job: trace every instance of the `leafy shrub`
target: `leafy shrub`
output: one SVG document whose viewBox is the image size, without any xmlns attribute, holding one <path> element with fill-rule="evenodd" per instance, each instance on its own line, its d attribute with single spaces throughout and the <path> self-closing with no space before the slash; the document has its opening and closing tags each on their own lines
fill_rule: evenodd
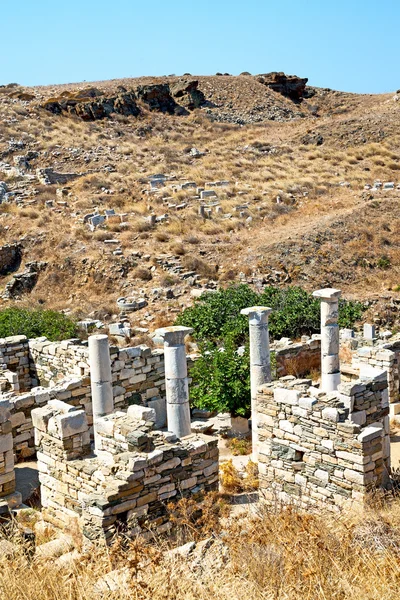
<svg viewBox="0 0 400 600">
<path fill-rule="evenodd" d="M 252 306 L 270 306 L 273 310 L 269 318 L 269 330 L 271 339 L 278 339 L 285 336 L 295 338 L 299 337 L 304 334 L 311 334 L 320 332 L 320 301 L 300 287 L 289 287 L 284 289 L 271 286 L 266 287 L 260 295 L 254 291 L 247 285 L 243 284 L 229 287 L 212 294 L 206 294 L 197 300 L 193 306 L 186 309 L 177 319 L 178 324 L 194 328 L 194 337 L 198 340 L 206 340 L 221 344 L 227 336 L 231 337 L 239 344 L 247 343 L 248 335 L 248 318 L 239 314 L 241 309 Z M 339 305 L 339 326 L 344 327 L 351 327 L 362 315 L 364 307 L 361 303 L 341 299 Z"/>
<path fill-rule="evenodd" d="M 201 356 L 195 363 L 190 372 L 193 382 L 191 389 L 191 402 L 193 406 L 221 412 L 229 411 L 233 415 L 246 416 L 250 415 L 250 376 L 248 347 L 248 318 L 240 314 L 240 309 L 251 306 L 270 306 L 273 310 L 269 318 L 270 339 L 278 339 L 284 336 L 297 338 L 304 334 L 312 334 L 320 331 L 320 301 L 304 290 L 298 287 L 290 287 L 285 289 L 269 286 L 259 295 L 246 285 L 237 285 L 217 292 L 203 295 L 193 306 L 186 309 L 177 319 L 177 324 L 193 327 L 195 337 L 200 344 Z M 339 326 L 350 327 L 363 316 L 364 306 L 358 302 L 339 300 Z M 242 344 L 247 347 L 243 356 L 237 355 L 237 347 Z M 275 355 L 271 353 L 271 372 L 275 371 Z"/>
<path fill-rule="evenodd" d="M 31 310 L 19 308 L 6 308 L 0 312 L 0 338 L 9 336 L 22 335 L 32 338 L 44 336 L 53 341 L 71 338 L 77 336 L 77 328 L 76 324 L 73 320 L 61 313 L 50 310 Z"/>
<path fill-rule="evenodd" d="M 229 412 L 234 415 L 243 416 L 250 416 L 250 377 L 249 354 L 247 347 L 243 355 L 238 354 L 232 339 L 227 339 L 223 349 L 217 347 L 211 344 L 204 344 L 201 349 L 202 355 L 194 364 L 190 372 L 193 381 L 190 391 L 191 404 L 198 408 L 211 410 L 219 412 Z"/>
</svg>

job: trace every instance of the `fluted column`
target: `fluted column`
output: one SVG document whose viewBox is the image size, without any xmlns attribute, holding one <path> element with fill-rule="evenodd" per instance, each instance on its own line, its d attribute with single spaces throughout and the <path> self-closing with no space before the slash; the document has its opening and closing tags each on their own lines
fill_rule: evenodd
<svg viewBox="0 0 400 600">
<path fill-rule="evenodd" d="M 272 310 L 270 307 L 256 306 L 241 310 L 241 314 L 248 316 L 249 320 L 250 348 L 250 371 L 251 393 L 251 409 L 253 457 L 256 459 L 258 455 L 258 428 L 257 408 L 256 401 L 258 388 L 271 380 L 271 373 L 268 322 L 268 317 Z"/>
<path fill-rule="evenodd" d="M 155 334 L 161 337 L 164 342 L 164 350 L 166 393 L 168 430 L 180 438 L 191 434 L 191 425 L 187 368 L 186 350 L 184 341 L 186 336 L 194 331 L 192 328 L 180 326 L 173 326 L 155 330 Z"/>
<path fill-rule="evenodd" d="M 339 336 L 338 313 L 338 304 L 341 293 L 340 290 L 329 288 L 313 291 L 313 296 L 320 298 L 321 302 L 321 389 L 326 392 L 335 391 L 340 383 L 341 377 L 340 373 L 339 352 Z"/>
</svg>

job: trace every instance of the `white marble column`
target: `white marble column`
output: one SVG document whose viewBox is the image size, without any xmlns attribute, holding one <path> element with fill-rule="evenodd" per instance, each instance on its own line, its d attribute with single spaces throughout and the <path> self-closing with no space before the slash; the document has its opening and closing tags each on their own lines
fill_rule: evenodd
<svg viewBox="0 0 400 600">
<path fill-rule="evenodd" d="M 186 352 L 184 340 L 187 335 L 193 332 L 192 328 L 180 326 L 173 326 L 155 330 L 155 334 L 159 336 L 164 340 L 165 377 L 166 385 L 167 419 L 168 430 L 180 438 L 191 434 L 191 423 L 188 385 Z"/>
<path fill-rule="evenodd" d="M 257 408 L 256 401 L 258 388 L 262 385 L 271 381 L 271 372 L 268 325 L 268 317 L 272 310 L 270 307 L 256 306 L 241 310 L 241 314 L 248 316 L 249 320 L 250 344 L 250 370 L 251 392 L 251 410 L 252 432 L 252 440 L 253 458 L 257 460 L 258 452 L 258 429 Z"/>
<path fill-rule="evenodd" d="M 321 389 L 326 392 L 335 391 L 340 383 L 339 342 L 338 304 L 341 293 L 339 289 L 325 288 L 313 292 L 313 296 L 320 298 L 321 302 Z"/>
<path fill-rule="evenodd" d="M 112 413 L 114 408 L 112 382 L 111 365 L 108 336 L 103 334 L 89 336 L 88 340 L 92 398 L 93 416 L 94 442 L 95 450 L 97 445 L 96 434 L 96 422 L 98 417 L 102 417 Z"/>
</svg>

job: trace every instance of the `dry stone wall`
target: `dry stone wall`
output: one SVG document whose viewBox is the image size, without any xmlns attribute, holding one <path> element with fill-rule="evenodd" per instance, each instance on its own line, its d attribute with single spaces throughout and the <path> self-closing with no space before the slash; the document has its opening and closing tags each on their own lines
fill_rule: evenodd
<svg viewBox="0 0 400 600">
<path fill-rule="evenodd" d="M 188 496 L 195 497 L 201 492 L 218 489 L 218 456 L 217 439 L 202 435 L 191 435 L 178 441 L 171 433 L 153 430 L 153 423 L 132 417 L 128 414 L 117 412 L 99 419 L 98 426 L 100 444 L 96 451 L 99 456 L 90 455 L 89 440 L 89 428 L 84 411 L 74 409 L 65 403 L 51 402 L 47 405 L 32 412 L 34 422 L 42 500 L 45 518 L 60 527 L 68 527 L 72 520 L 78 521 L 86 538 L 111 540 L 116 533 L 122 531 L 130 537 L 140 534 L 147 536 L 168 531 L 171 527 L 165 503 Z"/>
<path fill-rule="evenodd" d="M 278 378 L 288 375 L 294 375 L 297 377 L 303 377 L 307 375 L 312 371 L 320 371 L 321 367 L 321 342 L 320 335 L 313 335 L 311 338 L 305 337 L 299 342 L 294 343 L 289 340 L 276 343 L 271 347 L 275 351 L 276 367 L 276 374 Z"/>
<path fill-rule="evenodd" d="M 64 382 L 52 388 L 47 388 L 39 387 L 33 388 L 28 392 L 21 394 L 14 394 L 12 393 L 4 395 L 9 404 L 11 426 L 14 452 L 17 460 L 21 460 L 33 457 L 35 455 L 34 432 L 31 413 L 33 409 L 44 405 L 48 402 L 52 400 L 64 401 L 72 407 L 78 407 L 84 409 L 90 427 L 93 421 L 92 412 L 90 382 L 89 378 L 80 379 L 76 378 Z"/>
<path fill-rule="evenodd" d="M 358 348 L 356 352 L 353 356 L 352 367 L 357 370 L 362 374 L 373 373 L 374 370 L 379 371 L 386 371 L 388 386 L 388 394 L 390 406 L 390 415 L 393 416 L 400 414 L 399 389 L 400 380 L 399 375 L 400 347 L 400 340 L 394 342 L 376 346 L 365 346 Z"/>
<path fill-rule="evenodd" d="M 51 342 L 45 338 L 28 339 L 23 335 L 8 338 L 0 339 L 0 395 L 9 398 L 14 442 L 14 450 L 18 459 L 29 458 L 35 454 L 31 413 L 34 408 L 44 405 L 49 399 L 62 400 L 73 406 L 84 408 L 90 428 L 93 423 L 90 384 L 89 348 L 78 340 L 67 340 L 60 342 Z M 116 409 L 126 408 L 131 404 L 144 404 L 155 409 L 157 414 L 157 427 L 163 427 L 166 422 L 164 359 L 163 349 L 150 350 L 146 345 L 122 349 L 111 346 L 110 351 L 112 372 L 114 405 Z"/>
<path fill-rule="evenodd" d="M 260 388 L 257 400 L 259 431 L 259 458 L 260 486 L 267 499 L 297 503 L 303 506 L 324 505 L 338 508 L 349 502 L 362 502 L 371 489 L 386 485 L 390 472 L 389 411 L 386 377 L 384 373 L 372 380 L 340 384 L 338 391 L 326 394 L 317 388 L 311 387 L 311 380 L 297 380 L 292 377 L 286 377 L 274 383 L 264 385 Z"/>
<path fill-rule="evenodd" d="M 114 402 L 115 408 L 123 408 L 134 402 L 146 403 L 161 396 L 165 390 L 164 373 L 164 351 L 159 349 L 152 350 L 144 345 L 126 348 L 111 347 L 110 352 L 113 383 Z M 60 342 L 51 342 L 44 338 L 28 340 L 31 359 L 31 369 L 34 374 L 33 383 L 47 385 L 64 379 L 68 377 L 90 377 L 89 354 L 88 347 L 79 343 L 79 340 L 68 340 Z"/>
<path fill-rule="evenodd" d="M 17 380 L 12 380 L 12 390 L 24 392 L 31 388 L 30 366 L 28 340 L 25 336 L 12 336 L 14 337 L 0 338 L 0 374 L 5 371 L 10 371 L 17 375 Z"/>
</svg>

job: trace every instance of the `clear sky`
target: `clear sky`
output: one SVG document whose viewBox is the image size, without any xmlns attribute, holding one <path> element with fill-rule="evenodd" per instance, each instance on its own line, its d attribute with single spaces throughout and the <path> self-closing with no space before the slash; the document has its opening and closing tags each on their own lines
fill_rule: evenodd
<svg viewBox="0 0 400 600">
<path fill-rule="evenodd" d="M 400 86 L 400 50 L 398 30 L 400 23 L 400 0 L 113 0 L 0 0 L 0 25 L 1 37 L 0 84 L 15 82 L 25 85 L 65 83 L 150 75 L 182 74 L 186 72 L 199 75 L 214 74 L 218 71 L 234 74 L 247 70 L 253 74 L 280 71 L 309 78 L 310 85 L 356 92 L 377 93 L 397 90 Z"/>
</svg>

